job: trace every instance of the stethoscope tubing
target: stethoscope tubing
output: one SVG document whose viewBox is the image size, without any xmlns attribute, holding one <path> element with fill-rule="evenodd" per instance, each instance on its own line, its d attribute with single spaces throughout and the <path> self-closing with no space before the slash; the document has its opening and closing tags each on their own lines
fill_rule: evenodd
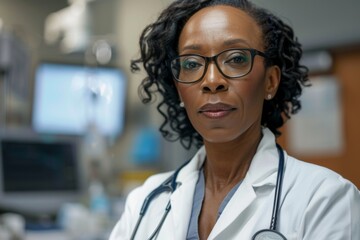
<svg viewBox="0 0 360 240">
<path fill-rule="evenodd" d="M 271 220 L 270 226 L 270 230 L 276 230 L 280 203 L 282 186 L 283 181 L 284 165 L 284 154 L 283 149 L 279 146 L 281 145 L 276 144 L 279 156 L 278 171 L 276 185 L 274 196 L 273 210 Z"/>
<path fill-rule="evenodd" d="M 269 229 L 263 229 L 258 231 L 253 235 L 252 240 L 263 240 L 267 239 L 280 240 L 287 240 L 287 238 L 278 231 L 277 230 L 277 223 L 279 212 L 280 203 L 282 186 L 283 182 L 284 168 L 285 163 L 284 162 L 284 152 L 280 145 L 276 144 L 279 156 L 279 160 L 277 177 L 275 190 L 272 215 Z"/>
<path fill-rule="evenodd" d="M 177 184 L 176 180 L 180 170 L 189 163 L 191 159 L 187 161 L 182 165 L 167 179 L 158 187 L 148 194 L 143 203 L 139 214 L 139 217 L 136 224 L 131 236 L 130 240 L 134 240 L 139 227 L 142 220 L 147 211 L 148 208 L 152 200 L 157 196 L 166 191 L 168 191 L 172 194 L 174 192 L 177 186 Z M 167 216 L 167 215 L 171 209 L 171 204 L 170 199 L 165 209 L 165 210 L 164 214 L 159 224 L 149 239 L 152 239 L 159 232 L 164 221 Z"/>
<path fill-rule="evenodd" d="M 276 144 L 279 156 L 279 160 L 277 178 L 275 191 L 274 195 L 274 199 L 272 215 L 269 229 L 264 229 L 259 231 L 254 235 L 252 239 L 259 233 L 266 231 L 277 233 L 282 239 L 286 239 L 283 235 L 276 230 L 279 211 L 284 170 L 284 152 L 280 145 Z M 182 168 L 187 165 L 190 160 L 188 160 L 181 166 L 167 179 L 158 187 L 148 194 L 144 201 L 140 211 L 139 217 L 136 224 L 131 236 L 130 240 L 134 240 L 135 237 L 141 222 L 150 204 L 155 197 L 166 191 L 173 193 L 177 186 L 176 180 L 179 173 Z M 148 239 L 149 240 L 153 239 L 159 232 L 167 216 L 171 209 L 171 201 L 169 200 L 165 209 L 165 211 L 158 225 L 154 231 Z"/>
</svg>

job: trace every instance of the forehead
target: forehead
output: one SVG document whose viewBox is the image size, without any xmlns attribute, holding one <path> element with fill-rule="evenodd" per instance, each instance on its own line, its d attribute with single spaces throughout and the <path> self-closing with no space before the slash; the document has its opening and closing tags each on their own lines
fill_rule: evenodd
<svg viewBox="0 0 360 240">
<path fill-rule="evenodd" d="M 235 42 L 240 42 L 244 45 L 243 47 L 255 48 L 259 50 L 263 50 L 263 42 L 261 29 L 252 17 L 242 10 L 234 7 L 222 5 L 217 5 L 204 8 L 195 13 L 187 22 L 181 32 L 179 39 L 179 52 L 184 48 L 198 48 L 204 46 L 218 48 L 225 47 L 225 45 L 231 45 Z"/>
</svg>

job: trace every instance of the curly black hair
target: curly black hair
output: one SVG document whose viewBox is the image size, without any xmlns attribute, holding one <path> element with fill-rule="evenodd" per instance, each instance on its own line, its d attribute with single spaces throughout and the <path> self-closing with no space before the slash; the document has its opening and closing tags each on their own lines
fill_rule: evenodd
<svg viewBox="0 0 360 240">
<path fill-rule="evenodd" d="M 188 118 L 185 110 L 179 106 L 179 96 L 175 86 L 169 65 L 170 61 L 178 55 L 178 38 L 186 22 L 191 16 L 202 8 L 218 5 L 228 5 L 243 10 L 253 18 L 261 28 L 267 57 L 265 63 L 266 67 L 276 65 L 281 69 L 281 80 L 276 94 L 272 100 L 264 101 L 261 124 L 267 127 L 277 136 L 282 133 L 278 130 L 291 115 L 296 113 L 301 107 L 299 99 L 303 86 L 308 86 L 308 69 L 300 64 L 302 53 L 301 46 L 294 34 L 292 28 L 286 24 L 280 19 L 265 9 L 258 7 L 246 0 L 176 0 L 163 11 L 155 22 L 147 26 L 143 31 L 140 38 L 140 44 L 141 56 L 130 63 L 132 72 L 139 71 L 141 63 L 148 74 L 139 86 L 139 94 L 144 104 L 152 102 L 159 93 L 162 98 L 157 106 L 157 110 L 165 118 L 159 130 L 166 139 L 172 141 L 180 140 L 181 144 L 187 149 L 193 146 L 200 147 L 203 141 L 201 136 L 193 127 Z"/>
</svg>

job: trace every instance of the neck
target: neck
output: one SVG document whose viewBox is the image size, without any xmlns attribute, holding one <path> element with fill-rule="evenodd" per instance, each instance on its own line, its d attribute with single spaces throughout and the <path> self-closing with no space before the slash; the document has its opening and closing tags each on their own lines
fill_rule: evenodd
<svg viewBox="0 0 360 240">
<path fill-rule="evenodd" d="M 207 158 L 204 164 L 204 174 L 207 188 L 213 191 L 222 191 L 220 190 L 231 188 L 244 178 L 248 170 L 262 136 L 261 129 L 259 129 L 256 133 L 246 134 L 239 139 L 232 142 L 224 143 L 213 143 L 205 142 L 205 146 L 207 155 Z"/>
</svg>

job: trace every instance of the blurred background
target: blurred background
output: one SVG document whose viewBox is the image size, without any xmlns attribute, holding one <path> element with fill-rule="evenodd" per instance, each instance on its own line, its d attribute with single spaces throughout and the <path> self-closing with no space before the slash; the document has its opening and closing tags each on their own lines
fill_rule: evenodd
<svg viewBox="0 0 360 240">
<path fill-rule="evenodd" d="M 142 183 L 151 174 L 174 169 L 191 156 L 195 150 L 185 151 L 178 143 L 164 142 L 157 130 L 162 122 L 154 104 L 145 107 L 138 98 L 137 87 L 144 76 L 144 72 L 134 74 L 129 71 L 130 60 L 138 56 L 138 39 L 143 28 L 157 17 L 160 12 L 172 0 L 0 0 L 0 239 L 107 239 L 109 232 L 121 214 L 126 196 L 130 190 Z M 360 127 L 360 30 L 359 1 L 351 0 L 342 3 L 336 0 L 320 0 L 316 1 L 254 0 L 253 2 L 270 10 L 294 28 L 296 34 L 304 49 L 303 63 L 309 68 L 312 87 L 304 90 L 302 111 L 291 119 L 282 130 L 283 134 L 279 141 L 289 153 L 300 159 L 327 167 L 339 173 L 360 187 L 360 165 L 358 158 Z"/>
</svg>

